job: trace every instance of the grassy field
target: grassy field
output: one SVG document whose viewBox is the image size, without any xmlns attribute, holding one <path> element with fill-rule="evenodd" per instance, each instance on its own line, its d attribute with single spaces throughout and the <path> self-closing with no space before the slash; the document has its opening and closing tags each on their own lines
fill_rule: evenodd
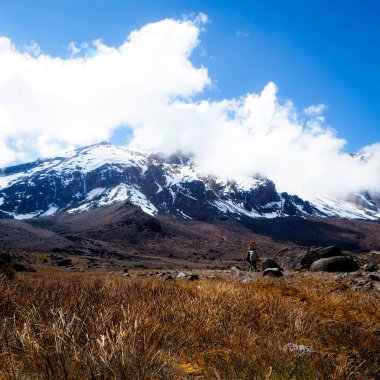
<svg viewBox="0 0 380 380">
<path fill-rule="evenodd" d="M 280 279 L 260 279 L 256 282 L 246 284 L 225 280 L 174 281 L 137 277 L 125 278 L 118 274 L 78 274 L 60 273 L 40 274 L 19 274 L 14 281 L 0 280 L 0 379 L 237 379 L 380 379 L 380 292 L 368 290 L 354 291 L 344 288 L 330 276 L 296 274 Z M 319 353 L 310 355 L 284 351 L 283 347 L 287 342 L 312 346 Z"/>
</svg>

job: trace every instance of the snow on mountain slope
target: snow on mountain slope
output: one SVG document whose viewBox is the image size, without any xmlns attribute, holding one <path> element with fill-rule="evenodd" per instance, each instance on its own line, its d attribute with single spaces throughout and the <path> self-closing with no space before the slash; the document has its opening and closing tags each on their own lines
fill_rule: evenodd
<svg viewBox="0 0 380 380">
<path fill-rule="evenodd" d="M 326 197 L 324 198 L 315 198 L 311 200 L 311 203 L 319 210 L 329 217 L 336 217 L 352 219 L 361 219 L 376 220 L 380 218 L 380 210 L 371 208 L 364 207 L 360 208 L 353 203 L 343 200 L 339 200 L 331 198 Z"/>
<path fill-rule="evenodd" d="M 75 213 L 124 201 L 129 201 L 149 214 L 167 213 L 188 219 L 206 220 L 229 217 L 240 219 L 248 219 L 262 217 L 268 218 L 298 215 L 298 216 L 341 217 L 367 219 L 377 219 L 380 215 L 379 211 L 371 199 L 362 199 L 357 194 L 354 202 L 329 199 L 314 199 L 309 202 L 296 196 L 285 193 L 278 193 L 273 182 L 260 176 L 230 180 L 204 175 L 195 167 L 190 157 L 178 154 L 166 158 L 156 153 L 133 151 L 125 147 L 114 146 L 109 144 L 98 144 L 70 152 L 62 156 L 49 159 L 41 159 L 31 163 L 5 168 L 0 171 L 0 217 L 22 219 L 51 215 L 64 212 Z"/>
</svg>

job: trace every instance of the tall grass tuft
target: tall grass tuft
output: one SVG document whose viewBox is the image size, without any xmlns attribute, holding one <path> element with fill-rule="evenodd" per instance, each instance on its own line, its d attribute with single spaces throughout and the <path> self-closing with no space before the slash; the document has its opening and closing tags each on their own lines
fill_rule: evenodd
<svg viewBox="0 0 380 380">
<path fill-rule="evenodd" d="M 127 279 L 117 275 L 68 274 L 64 275 L 19 274 L 13 281 L 0 278 L 0 379 L 275 379 L 380 379 L 380 297 L 378 292 L 344 290 L 330 277 L 298 275 L 282 279 L 264 279 L 248 284 L 224 281 L 168 281 L 134 277 Z M 312 346 L 319 353 L 311 355 L 284 351 L 283 347 L 287 342 Z"/>
</svg>

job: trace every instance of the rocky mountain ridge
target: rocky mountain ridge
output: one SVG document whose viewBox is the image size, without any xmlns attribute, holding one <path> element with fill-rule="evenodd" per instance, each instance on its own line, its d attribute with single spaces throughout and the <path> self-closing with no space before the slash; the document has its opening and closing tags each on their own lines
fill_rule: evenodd
<svg viewBox="0 0 380 380">
<path fill-rule="evenodd" d="M 372 199 L 369 194 L 354 194 L 349 200 L 323 199 L 305 200 L 285 192 L 278 192 L 274 183 L 270 180 L 261 176 L 230 180 L 202 174 L 197 168 L 191 158 L 180 154 L 165 157 L 156 153 L 136 151 L 109 144 L 98 144 L 70 152 L 60 157 L 38 160 L 34 162 L 5 168 L 0 171 L 0 218 L 26 219 L 63 213 L 75 213 L 128 200 L 150 215 L 168 214 L 185 219 L 209 221 L 231 218 L 243 221 L 259 218 L 269 218 L 293 216 L 340 217 L 377 220 L 380 215 L 378 202 Z"/>
</svg>

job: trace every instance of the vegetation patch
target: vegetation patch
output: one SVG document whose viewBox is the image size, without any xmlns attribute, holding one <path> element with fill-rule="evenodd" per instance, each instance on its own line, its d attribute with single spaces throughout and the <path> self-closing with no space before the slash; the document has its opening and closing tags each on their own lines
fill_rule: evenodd
<svg viewBox="0 0 380 380">
<path fill-rule="evenodd" d="M 133 276 L 126 278 L 119 274 L 46 273 L 20 273 L 11 281 L 4 278 L 0 279 L 0 379 L 125 379 L 360 379 L 376 379 L 380 377 L 380 292 L 373 290 L 342 290 L 331 275 L 315 275 L 307 277 L 300 274 L 279 279 L 261 279 L 247 284 L 225 280 L 175 281 Z M 297 347 L 309 347 L 313 349 L 297 351 Z M 291 342 L 292 350 L 283 349 Z"/>
</svg>

